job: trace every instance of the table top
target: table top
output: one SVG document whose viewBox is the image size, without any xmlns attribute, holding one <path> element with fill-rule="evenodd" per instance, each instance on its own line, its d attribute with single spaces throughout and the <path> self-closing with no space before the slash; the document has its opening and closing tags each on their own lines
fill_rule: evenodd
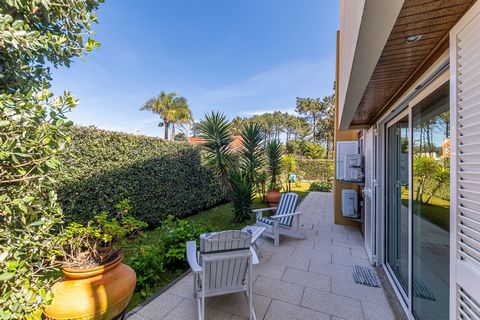
<svg viewBox="0 0 480 320">
<path fill-rule="evenodd" d="M 253 243 L 257 242 L 256 241 L 266 229 L 265 227 L 253 226 L 246 226 L 241 230 L 252 234 L 252 238 L 251 242 Z"/>
</svg>

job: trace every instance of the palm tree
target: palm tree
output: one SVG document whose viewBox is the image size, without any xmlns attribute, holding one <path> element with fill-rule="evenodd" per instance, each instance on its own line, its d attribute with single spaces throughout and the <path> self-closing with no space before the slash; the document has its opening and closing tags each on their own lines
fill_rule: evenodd
<svg viewBox="0 0 480 320">
<path fill-rule="evenodd" d="M 174 104 L 169 113 L 170 122 L 172 130 L 172 141 L 175 140 L 175 125 L 177 124 L 181 126 L 192 123 L 193 119 L 191 111 L 187 103 L 187 99 L 183 97 L 176 97 L 174 100 Z"/>
<path fill-rule="evenodd" d="M 159 95 L 150 99 L 142 106 L 140 110 L 147 110 L 159 115 L 163 121 L 158 124 L 164 127 L 164 139 L 169 140 L 169 130 L 172 129 L 172 140 L 174 139 L 175 131 L 175 124 L 183 124 L 190 123 L 192 119 L 191 111 L 185 98 L 177 95 L 175 92 L 168 92 L 162 91 Z"/>
</svg>

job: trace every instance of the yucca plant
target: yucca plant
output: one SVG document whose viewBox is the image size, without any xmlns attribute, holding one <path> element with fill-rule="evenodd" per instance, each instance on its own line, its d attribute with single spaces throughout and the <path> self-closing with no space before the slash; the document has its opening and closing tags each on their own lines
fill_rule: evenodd
<svg viewBox="0 0 480 320">
<path fill-rule="evenodd" d="M 264 135 L 260 125 L 252 121 L 250 121 L 244 125 L 240 133 L 242 141 L 242 147 L 240 155 L 241 166 L 240 166 L 246 178 L 250 184 L 255 185 L 255 180 L 256 172 L 261 168 L 264 163 L 264 159 L 263 155 L 264 151 L 262 146 Z"/>
<path fill-rule="evenodd" d="M 234 209 L 234 222 L 241 223 L 249 220 L 251 216 L 253 200 L 254 200 L 253 184 L 249 180 L 246 174 L 238 169 L 235 168 L 230 171 L 230 182 L 232 190 L 232 201 Z"/>
<path fill-rule="evenodd" d="M 267 166 L 268 172 L 270 176 L 270 184 L 269 188 L 274 189 L 278 188 L 278 182 L 279 184 L 278 178 L 281 172 L 281 164 L 283 149 L 280 140 L 276 139 L 270 141 L 267 145 L 266 150 L 267 148 Z"/>
<path fill-rule="evenodd" d="M 228 174 L 230 168 L 232 164 L 232 151 L 230 147 L 230 144 L 232 140 L 230 133 L 231 130 L 230 125 L 224 114 L 217 112 L 213 112 L 210 114 L 205 115 L 205 119 L 199 123 L 198 128 L 201 137 L 204 141 L 202 146 L 205 151 L 205 155 L 209 165 L 219 176 L 225 189 L 223 190 L 228 192 L 230 185 Z"/>
<path fill-rule="evenodd" d="M 198 127 L 200 133 L 200 137 L 204 139 L 204 147 L 209 164 L 218 174 L 221 178 L 232 201 L 234 206 L 235 222 L 244 222 L 249 220 L 251 212 L 254 196 L 254 189 L 256 173 L 264 163 L 263 154 L 263 133 L 260 126 L 254 122 L 250 122 L 241 128 L 241 147 L 235 155 L 230 146 L 231 140 L 231 126 L 224 114 L 212 112 L 211 114 L 205 116 L 205 120 L 200 123 Z"/>
</svg>

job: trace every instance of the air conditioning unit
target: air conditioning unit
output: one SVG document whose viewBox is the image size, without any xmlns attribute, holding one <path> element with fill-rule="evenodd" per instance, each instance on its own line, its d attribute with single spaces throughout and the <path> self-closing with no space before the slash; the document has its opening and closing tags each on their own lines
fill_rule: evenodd
<svg viewBox="0 0 480 320">
<path fill-rule="evenodd" d="M 363 172 L 362 163 L 362 156 L 359 154 L 346 154 L 345 156 L 344 165 L 345 163 L 344 170 L 344 180 L 347 181 L 358 182 L 363 181 L 364 176 Z"/>
<path fill-rule="evenodd" d="M 337 143 L 335 152 L 336 156 L 336 180 L 346 180 L 344 176 L 345 170 L 345 156 L 349 154 L 358 154 L 358 141 L 339 141 Z"/>
<path fill-rule="evenodd" d="M 350 189 L 343 189 L 342 192 L 342 214 L 344 217 L 351 218 L 358 218 L 359 216 L 358 203 L 358 195 L 356 190 Z"/>
</svg>

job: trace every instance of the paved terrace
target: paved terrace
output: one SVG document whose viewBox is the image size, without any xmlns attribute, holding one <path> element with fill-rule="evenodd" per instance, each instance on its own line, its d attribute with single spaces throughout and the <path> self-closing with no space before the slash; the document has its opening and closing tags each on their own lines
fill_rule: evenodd
<svg viewBox="0 0 480 320">
<path fill-rule="evenodd" d="M 304 320 L 375 319 L 388 320 L 394 317 L 383 289 L 364 286 L 354 283 L 352 275 L 352 264 L 369 266 L 361 234 L 357 229 L 333 224 L 333 199 L 330 193 L 311 192 L 301 203 L 303 231 L 309 236 L 306 240 L 281 239 L 279 247 L 274 247 L 271 238 L 258 239 L 263 257 L 254 270 L 254 306 L 257 319 L 274 320 Z M 189 274 L 166 291 L 144 306 L 136 309 L 129 314 L 129 320 L 155 320 L 159 319 L 178 320 L 193 320 L 197 318 L 196 302 L 193 297 L 193 277 Z M 248 319 L 248 307 L 243 293 L 207 298 L 206 319 L 231 320 Z"/>
</svg>

